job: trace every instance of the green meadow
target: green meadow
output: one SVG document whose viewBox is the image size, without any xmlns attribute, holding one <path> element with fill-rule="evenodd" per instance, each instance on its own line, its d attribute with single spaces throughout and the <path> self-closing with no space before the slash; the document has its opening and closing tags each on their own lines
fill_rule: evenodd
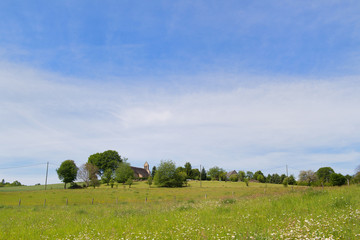
<svg viewBox="0 0 360 240">
<path fill-rule="evenodd" d="M 202 182 L 192 181 L 187 188 L 164 188 L 150 187 L 142 182 L 136 182 L 131 187 L 119 185 L 112 188 L 103 185 L 99 188 L 77 189 L 60 189 L 60 185 L 49 185 L 45 192 L 43 186 L 3 188 L 0 192 L 0 239 L 360 239 L 360 187 L 355 185 L 339 187 L 313 188 L 295 186 L 284 187 L 280 185 L 252 183 L 248 187 L 242 182 Z"/>
</svg>

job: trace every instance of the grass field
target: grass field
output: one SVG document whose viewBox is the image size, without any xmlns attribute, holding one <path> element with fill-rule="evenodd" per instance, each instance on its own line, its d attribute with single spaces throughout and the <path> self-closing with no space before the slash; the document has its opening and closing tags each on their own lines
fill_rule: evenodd
<svg viewBox="0 0 360 240">
<path fill-rule="evenodd" d="M 281 185 L 251 183 L 247 188 L 244 183 L 220 182 L 203 182 L 201 189 L 198 182 L 191 182 L 189 187 L 179 189 L 157 188 L 153 187 L 149 189 L 144 183 L 136 183 L 130 189 L 121 185 L 112 189 L 107 187 L 71 190 L 58 189 L 46 190 L 32 190 L 4 191 L 0 192 L 0 239 L 6 239 L 307 239 L 360 239 L 360 187 L 356 186 L 315 189 L 303 187 L 286 188 Z"/>
</svg>

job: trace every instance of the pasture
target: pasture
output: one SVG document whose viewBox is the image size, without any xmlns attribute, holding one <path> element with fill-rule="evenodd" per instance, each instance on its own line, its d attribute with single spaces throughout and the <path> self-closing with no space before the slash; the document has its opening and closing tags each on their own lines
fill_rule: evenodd
<svg viewBox="0 0 360 240">
<path fill-rule="evenodd" d="M 165 188 L 149 187 L 144 183 L 134 183 L 131 188 L 120 186 L 112 188 L 105 186 L 94 189 L 58 189 L 60 185 L 49 186 L 46 191 L 29 187 L 0 189 L 0 239 L 307 239 L 360 239 L 360 186 L 329 187 L 323 190 L 304 187 L 284 187 L 280 185 L 252 183 L 247 187 L 243 182 L 203 182 L 200 189 L 200 182 L 193 181 L 188 188 Z"/>
</svg>

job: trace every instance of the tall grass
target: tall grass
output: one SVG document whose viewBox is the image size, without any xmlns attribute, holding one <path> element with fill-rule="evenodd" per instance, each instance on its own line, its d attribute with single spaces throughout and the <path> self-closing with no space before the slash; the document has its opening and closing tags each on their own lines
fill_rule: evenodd
<svg viewBox="0 0 360 240">
<path fill-rule="evenodd" d="M 113 189 L 106 187 L 98 189 L 62 190 L 46 191 L 47 205 L 43 206 L 44 191 L 0 193 L 0 239 L 6 239 L 307 239 L 360 239 L 360 188 L 355 186 L 348 187 L 319 189 L 295 188 L 286 188 L 275 185 L 251 184 L 247 188 L 244 183 L 223 183 L 215 182 L 203 183 L 203 188 L 199 188 L 194 181 L 190 187 L 181 189 L 149 188 L 144 184 L 140 183 L 130 189 L 121 187 Z M 20 207 L 13 203 L 20 195 L 24 199 Z M 69 198 L 69 205 L 65 205 L 65 198 Z M 89 199 L 95 198 L 94 206 Z M 146 196 L 149 202 L 144 202 Z"/>
</svg>

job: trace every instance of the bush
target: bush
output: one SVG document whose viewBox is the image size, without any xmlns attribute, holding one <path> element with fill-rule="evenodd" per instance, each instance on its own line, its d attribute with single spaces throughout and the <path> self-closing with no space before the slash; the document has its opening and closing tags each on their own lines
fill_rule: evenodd
<svg viewBox="0 0 360 240">
<path fill-rule="evenodd" d="M 70 185 L 69 189 L 80 189 L 83 187 L 81 186 L 76 183 L 72 182 Z"/>
</svg>

